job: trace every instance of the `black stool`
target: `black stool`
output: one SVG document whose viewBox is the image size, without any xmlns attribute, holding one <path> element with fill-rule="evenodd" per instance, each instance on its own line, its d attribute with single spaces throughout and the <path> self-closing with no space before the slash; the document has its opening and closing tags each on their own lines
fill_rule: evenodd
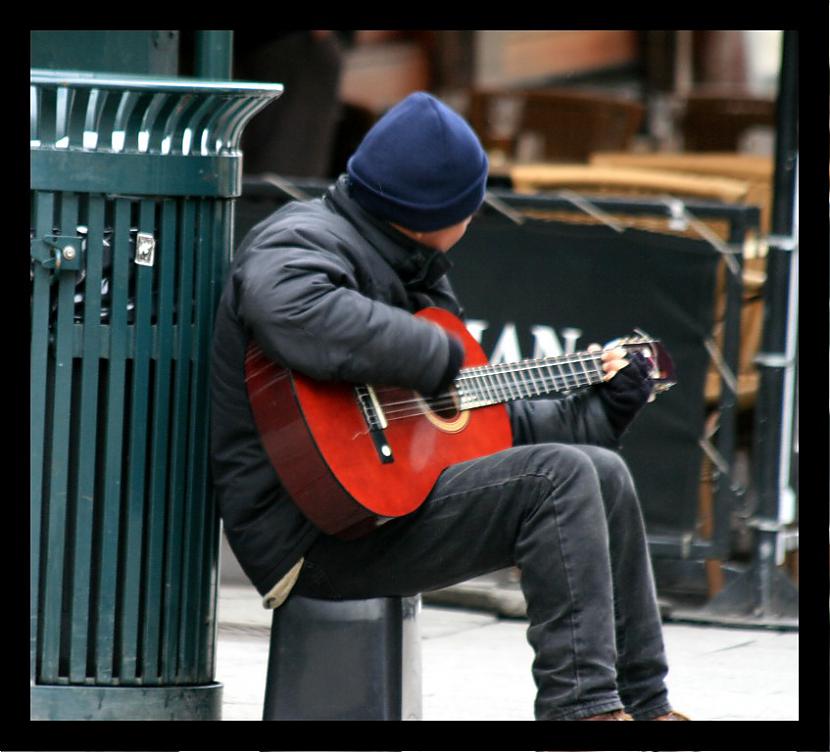
<svg viewBox="0 0 830 752">
<path fill-rule="evenodd" d="M 420 596 L 407 598 L 387 597 L 362 600 L 321 600 L 294 595 L 274 612 L 269 653 L 263 720 L 419 720 L 422 716 L 420 635 L 416 618 L 421 606 Z"/>
</svg>

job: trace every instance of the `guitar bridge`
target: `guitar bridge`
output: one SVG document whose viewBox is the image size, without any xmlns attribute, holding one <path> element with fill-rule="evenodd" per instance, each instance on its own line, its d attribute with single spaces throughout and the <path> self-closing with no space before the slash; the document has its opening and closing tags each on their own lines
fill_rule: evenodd
<svg viewBox="0 0 830 752">
<path fill-rule="evenodd" d="M 387 441 L 384 432 L 388 424 L 373 387 L 366 385 L 355 386 L 356 397 L 376 450 L 381 463 L 387 464 L 394 461 L 392 450 Z"/>
</svg>

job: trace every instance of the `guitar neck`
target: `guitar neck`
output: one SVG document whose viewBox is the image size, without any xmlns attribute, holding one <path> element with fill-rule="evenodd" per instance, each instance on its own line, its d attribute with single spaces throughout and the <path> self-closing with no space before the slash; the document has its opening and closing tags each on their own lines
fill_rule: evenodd
<svg viewBox="0 0 830 752">
<path fill-rule="evenodd" d="M 584 351 L 558 356 L 552 356 L 515 362 L 474 367 L 462 369 L 454 383 L 459 395 L 462 409 L 471 409 L 520 399 L 537 397 L 553 393 L 570 391 L 601 383 L 605 374 L 602 368 L 601 351 L 593 352 Z"/>
</svg>

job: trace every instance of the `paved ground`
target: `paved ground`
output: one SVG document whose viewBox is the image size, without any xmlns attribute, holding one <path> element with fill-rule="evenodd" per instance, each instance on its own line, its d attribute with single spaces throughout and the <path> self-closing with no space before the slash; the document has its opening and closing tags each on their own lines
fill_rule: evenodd
<svg viewBox="0 0 830 752">
<path fill-rule="evenodd" d="M 532 652 L 525 638 L 526 620 L 519 618 L 501 618 L 491 612 L 454 608 L 429 603 L 423 606 L 417 620 L 422 636 L 423 720 L 532 720 L 534 688 L 530 672 Z M 674 706 L 697 720 L 798 720 L 798 632 L 711 626 L 667 622 L 664 631 L 671 670 L 667 680 Z M 224 684 L 224 720 L 261 720 L 271 613 L 262 608 L 256 591 L 245 585 L 225 585 L 220 591 L 216 679 Z"/>
</svg>

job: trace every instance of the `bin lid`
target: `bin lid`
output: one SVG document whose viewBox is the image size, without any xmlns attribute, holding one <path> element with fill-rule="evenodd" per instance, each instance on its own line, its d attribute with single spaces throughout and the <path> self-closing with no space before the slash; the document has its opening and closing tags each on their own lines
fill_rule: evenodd
<svg viewBox="0 0 830 752">
<path fill-rule="evenodd" d="M 31 69 L 31 111 L 30 116 L 31 188 L 83 192 L 116 192 L 147 195 L 236 196 L 242 191 L 239 143 L 242 131 L 251 118 L 283 93 L 283 84 L 61 70 Z"/>
<path fill-rule="evenodd" d="M 154 91 L 163 92 L 227 94 L 236 95 L 241 94 L 260 95 L 268 99 L 275 98 L 283 93 L 285 87 L 280 83 L 212 80 L 186 77 L 157 76 L 72 70 L 30 69 L 30 80 L 33 85 L 50 85 L 81 88 Z"/>
</svg>

